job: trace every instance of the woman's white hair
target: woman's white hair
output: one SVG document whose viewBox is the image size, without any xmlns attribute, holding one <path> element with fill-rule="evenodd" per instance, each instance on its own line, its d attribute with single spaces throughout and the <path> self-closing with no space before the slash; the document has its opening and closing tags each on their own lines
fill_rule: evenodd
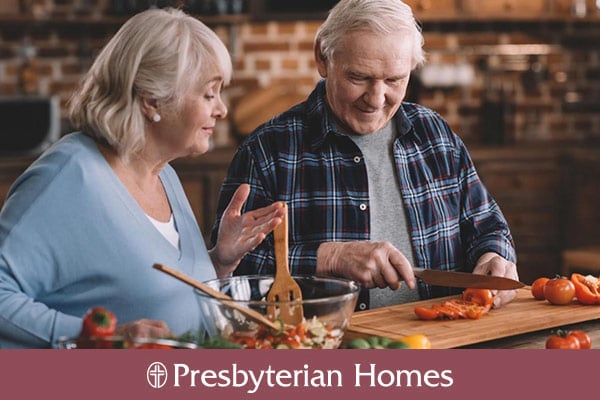
<svg viewBox="0 0 600 400">
<path fill-rule="evenodd" d="M 417 23 L 410 7 L 400 0 L 341 0 L 331 9 L 326 20 L 320 27 L 316 34 L 315 45 L 320 55 L 326 59 L 331 60 L 336 49 L 342 38 L 350 31 L 363 30 L 369 30 L 381 34 L 387 34 L 406 30 L 413 39 L 412 54 L 412 70 L 425 62 L 425 56 L 423 48 L 424 41 L 420 26 Z"/>
<path fill-rule="evenodd" d="M 72 125 L 89 135 L 110 145 L 126 160 L 133 154 L 143 149 L 145 142 L 145 124 L 149 123 L 142 110 L 143 99 L 155 101 L 161 112 L 177 112 L 183 97 L 196 82 L 207 83 L 216 73 L 220 74 L 226 84 L 230 82 L 232 71 L 231 59 L 227 49 L 219 37 L 199 20 L 177 9 L 149 9 L 133 16 L 119 30 L 104 47 L 83 79 L 81 85 L 71 98 L 69 112 Z"/>
</svg>

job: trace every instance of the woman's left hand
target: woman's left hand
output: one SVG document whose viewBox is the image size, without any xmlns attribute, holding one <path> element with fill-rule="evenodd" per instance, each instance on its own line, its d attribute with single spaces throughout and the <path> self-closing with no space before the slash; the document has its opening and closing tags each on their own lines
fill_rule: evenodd
<svg viewBox="0 0 600 400">
<path fill-rule="evenodd" d="M 162 338 L 174 335 L 169 329 L 168 325 L 163 321 L 145 319 L 141 319 L 119 325 L 116 327 L 115 334 L 119 336 L 125 336 L 132 339 L 135 338 Z"/>
<path fill-rule="evenodd" d="M 231 273 L 237 266 L 244 255 L 259 245 L 264 239 L 282 220 L 284 210 L 282 202 L 276 202 L 268 206 L 242 214 L 242 208 L 247 199 L 250 192 L 250 185 L 242 184 L 236 191 L 224 212 L 220 223 L 216 245 L 209 252 L 218 277 L 224 277 Z"/>
<path fill-rule="evenodd" d="M 479 274 L 503 277 L 515 280 L 519 280 L 517 269 L 516 265 L 495 253 L 484 253 L 479 259 L 472 273 Z M 515 290 L 493 290 L 494 298 L 493 308 L 498 308 L 510 302 L 516 297 L 517 291 Z"/>
</svg>

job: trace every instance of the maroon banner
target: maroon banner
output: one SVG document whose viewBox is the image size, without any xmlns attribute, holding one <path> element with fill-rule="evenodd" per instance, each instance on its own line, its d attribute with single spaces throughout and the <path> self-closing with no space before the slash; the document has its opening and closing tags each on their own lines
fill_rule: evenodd
<svg viewBox="0 0 600 400">
<path fill-rule="evenodd" d="M 420 400 L 479 400 L 541 398 L 557 399 L 584 396 L 594 393 L 597 372 L 595 368 L 599 353 L 595 350 L 558 351 L 554 350 L 46 350 L 0 350 L 0 392 L 3 399 L 39 399 L 47 397 L 66 399 L 100 400 L 115 399 L 194 399 L 245 400 L 254 399 L 319 400 L 397 399 Z"/>
</svg>

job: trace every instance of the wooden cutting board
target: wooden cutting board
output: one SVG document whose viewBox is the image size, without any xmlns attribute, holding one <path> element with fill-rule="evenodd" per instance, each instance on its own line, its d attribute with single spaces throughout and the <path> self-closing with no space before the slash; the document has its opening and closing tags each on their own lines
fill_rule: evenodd
<svg viewBox="0 0 600 400">
<path fill-rule="evenodd" d="M 442 303 L 445 299 L 455 298 L 459 296 L 433 299 L 354 313 L 345 338 L 372 336 L 384 336 L 396 339 L 412 334 L 423 334 L 428 337 L 433 349 L 448 349 L 541 330 L 600 318 L 600 306 L 582 305 L 575 302 L 569 305 L 553 305 L 546 301 L 535 300 L 531 295 L 530 286 L 518 290 L 517 298 L 500 309 L 493 309 L 479 320 L 441 320 L 427 321 L 419 320 L 414 313 L 414 307 L 418 305 L 429 306 Z"/>
</svg>

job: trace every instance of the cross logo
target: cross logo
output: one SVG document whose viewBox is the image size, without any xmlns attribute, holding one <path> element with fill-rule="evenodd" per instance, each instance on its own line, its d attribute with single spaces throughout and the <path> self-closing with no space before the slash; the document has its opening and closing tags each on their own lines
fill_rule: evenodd
<svg viewBox="0 0 600 400">
<path fill-rule="evenodd" d="M 167 370 L 164 364 L 160 362 L 154 362 L 147 368 L 147 380 L 150 386 L 155 389 L 162 388 L 166 384 L 167 378 Z"/>
</svg>

